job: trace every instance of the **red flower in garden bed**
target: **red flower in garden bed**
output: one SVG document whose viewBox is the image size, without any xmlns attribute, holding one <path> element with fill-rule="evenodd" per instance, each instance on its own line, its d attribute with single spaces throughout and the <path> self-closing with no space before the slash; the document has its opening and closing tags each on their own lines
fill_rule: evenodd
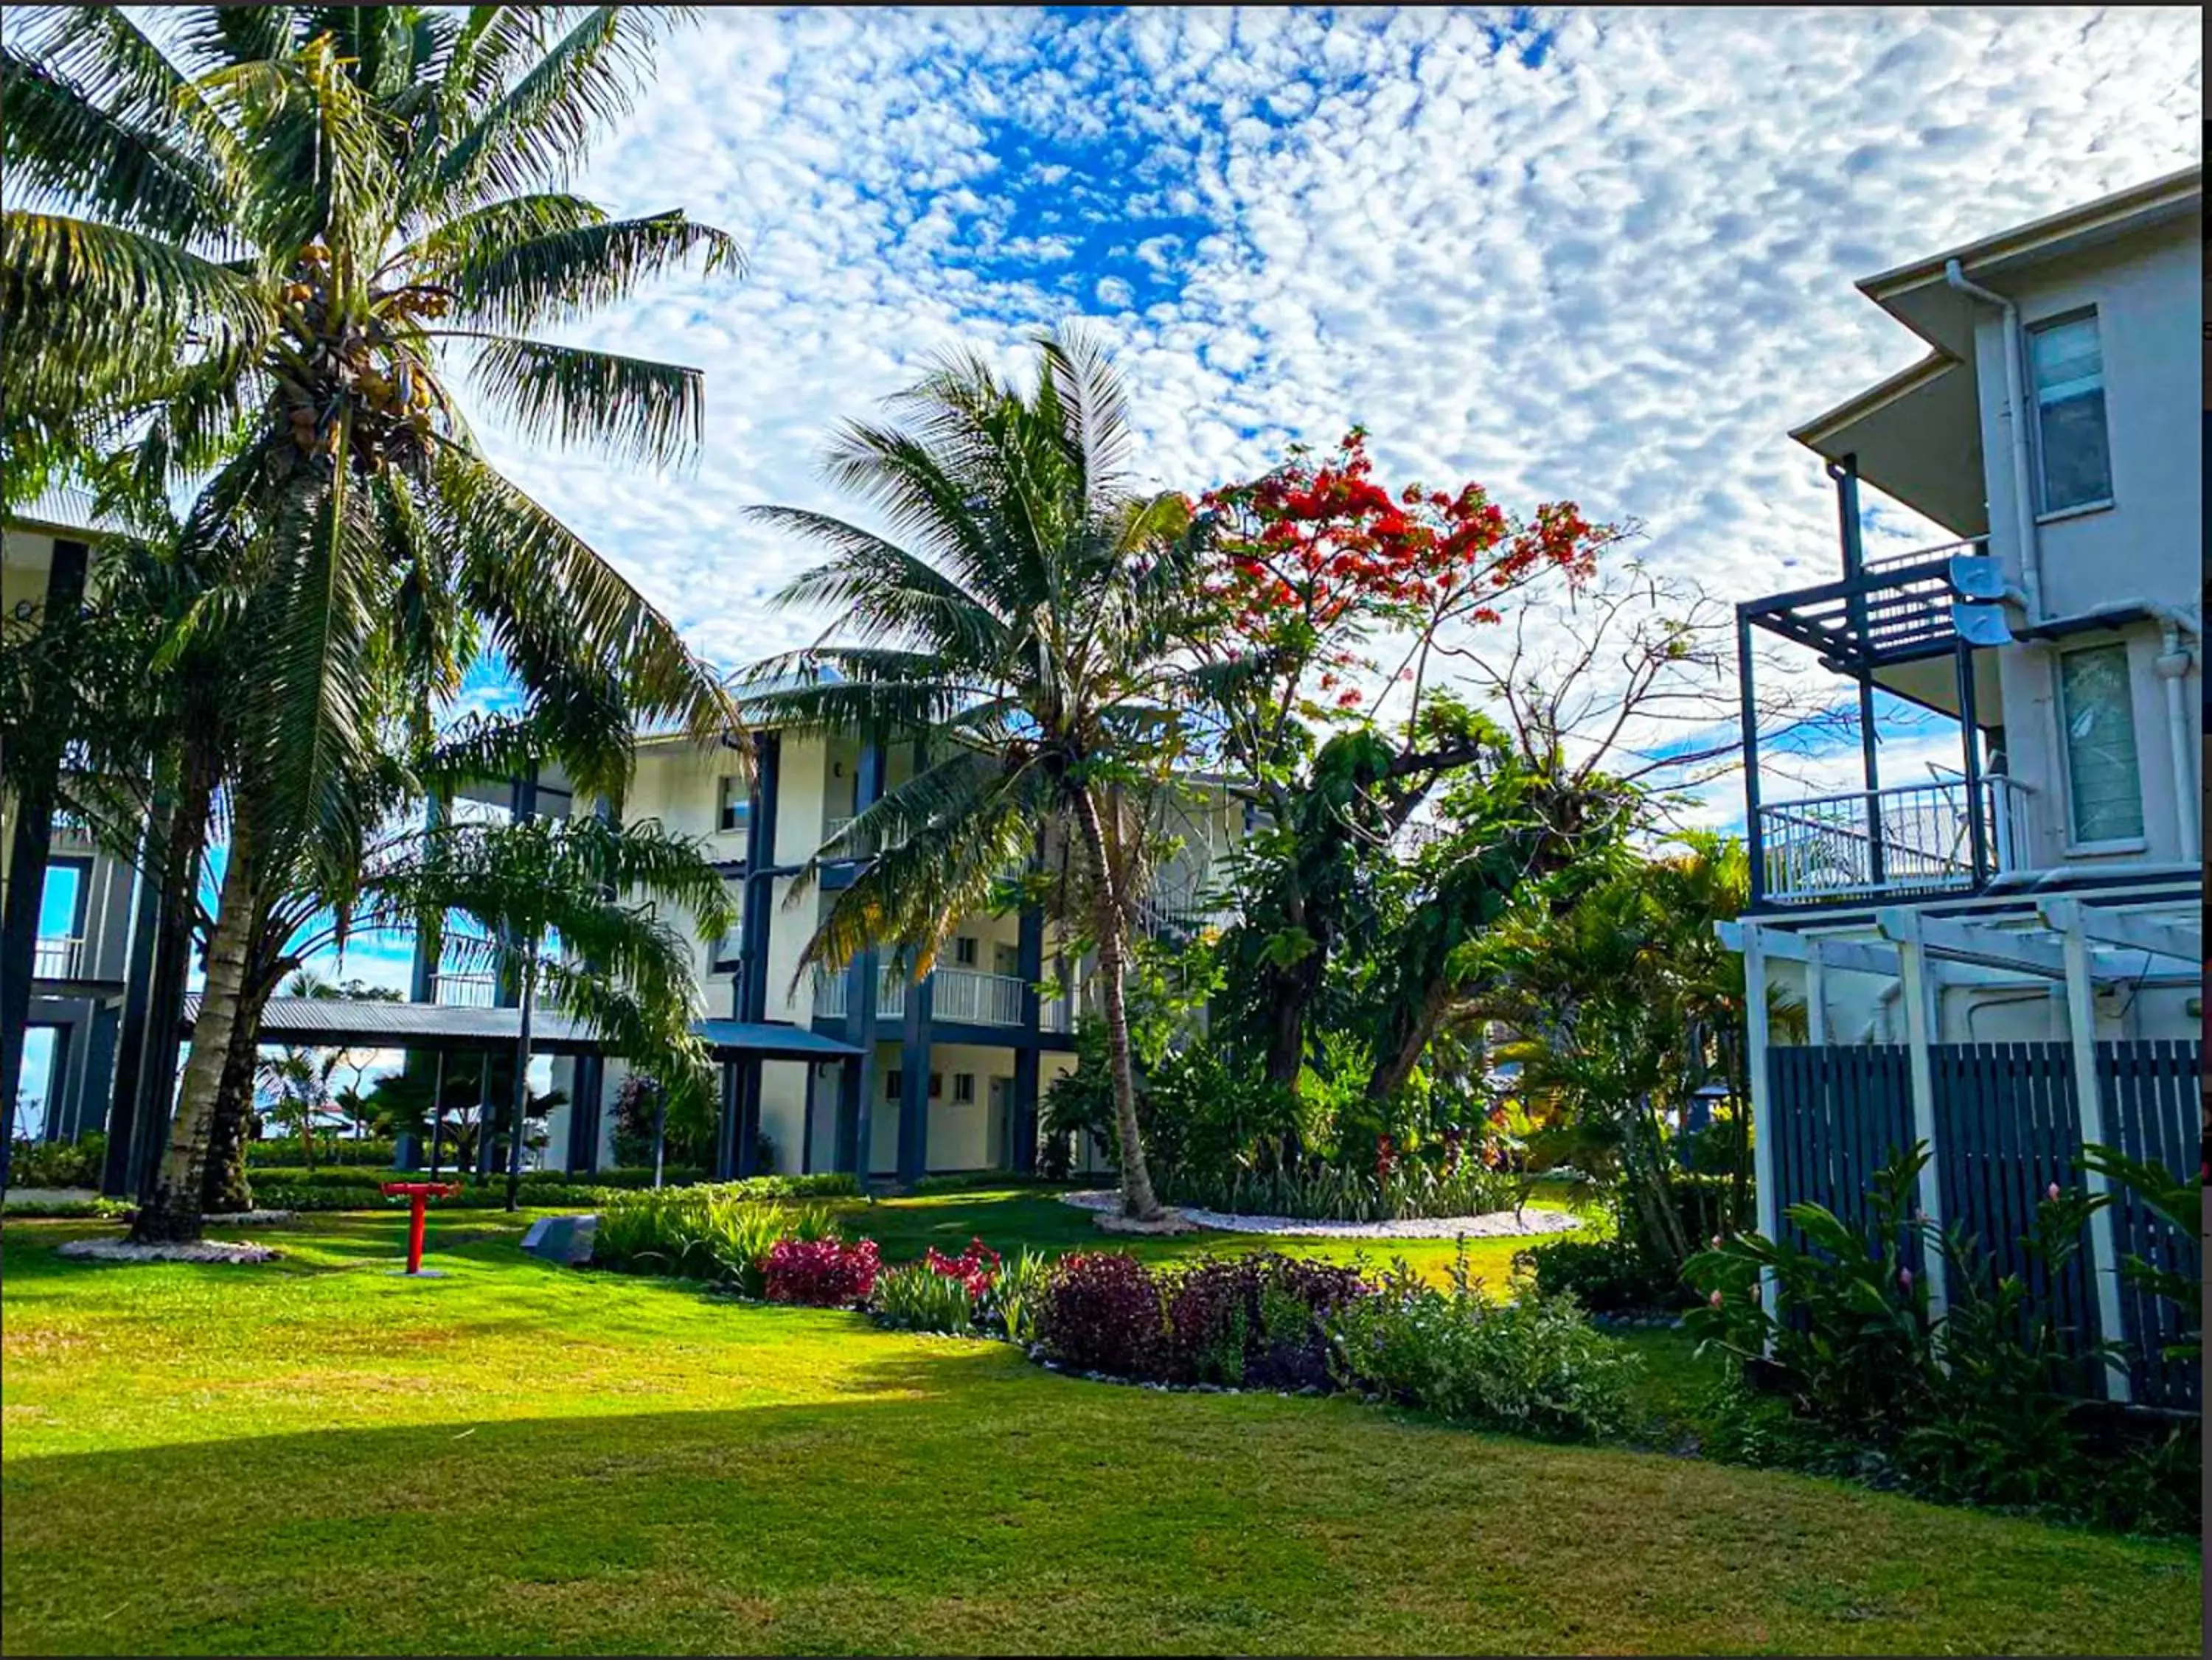
<svg viewBox="0 0 2212 1660">
<path fill-rule="evenodd" d="M 972 1238 L 969 1245 L 959 1257 L 947 1257 L 933 1246 L 926 1251 L 925 1266 L 933 1273 L 962 1281 L 971 1299 L 981 1299 L 989 1291 L 995 1280 L 1001 1260 L 1000 1254 L 984 1244 L 979 1238 Z"/>
</svg>

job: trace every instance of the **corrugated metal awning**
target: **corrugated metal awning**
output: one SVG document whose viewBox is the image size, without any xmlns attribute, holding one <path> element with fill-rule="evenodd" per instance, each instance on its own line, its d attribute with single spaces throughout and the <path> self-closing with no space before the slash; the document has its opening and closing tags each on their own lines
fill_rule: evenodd
<svg viewBox="0 0 2212 1660">
<path fill-rule="evenodd" d="M 518 1009 L 344 999 L 273 997 L 265 1008 L 259 1033 L 264 1043 L 433 1051 L 465 1051 L 514 1045 L 520 1036 Z M 858 1047 L 800 1027 L 764 1023 L 709 1019 L 693 1027 L 718 1055 L 757 1054 L 766 1057 L 818 1060 L 858 1056 Z M 532 1051 L 551 1055 L 600 1052 L 606 1047 L 591 1027 L 561 1012 L 541 1008 L 532 1012 Z M 188 1031 L 196 1019 L 200 999 L 197 993 L 186 998 L 184 1025 Z"/>
</svg>

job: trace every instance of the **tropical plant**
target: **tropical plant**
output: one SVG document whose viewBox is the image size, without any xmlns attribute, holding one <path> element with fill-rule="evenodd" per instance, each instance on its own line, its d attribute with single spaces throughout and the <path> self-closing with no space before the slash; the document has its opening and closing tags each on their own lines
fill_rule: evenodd
<svg viewBox="0 0 2212 1660">
<path fill-rule="evenodd" d="M 983 1311 L 985 1318 L 994 1321 L 1009 1341 L 1026 1347 L 1036 1340 L 1040 1304 L 1056 1261 L 1043 1252 L 1024 1248 L 1012 1257 L 1003 1260 L 988 1287 Z"/>
<path fill-rule="evenodd" d="M 977 1300 L 969 1285 L 957 1275 L 946 1275 L 927 1263 L 910 1263 L 889 1269 L 875 1278 L 871 1296 L 871 1306 L 880 1321 L 891 1328 L 954 1336 L 968 1336 L 975 1328 Z"/>
<path fill-rule="evenodd" d="M 1621 1344 L 1595 1331 L 1574 1300 L 1522 1290 L 1504 1304 L 1492 1302 L 1468 1275 L 1463 1247 L 1448 1290 L 1431 1286 L 1402 1264 L 1376 1293 L 1339 1305 L 1328 1321 L 1332 1366 L 1341 1385 L 1372 1391 L 1450 1419 L 1495 1428 L 1566 1439 L 1586 1439 L 1619 1433 L 1629 1420 L 1627 1387 L 1637 1362 Z"/>
<path fill-rule="evenodd" d="M 829 480 L 879 510 L 889 536 L 799 507 L 757 508 L 763 522 L 834 550 L 776 597 L 783 606 L 827 606 L 842 619 L 814 646 L 767 660 L 748 674 L 742 706 L 757 723 L 802 731 L 862 730 L 917 736 L 927 758 L 912 779 L 868 806 L 802 868 L 797 888 L 812 885 L 825 859 L 867 853 L 871 862 L 836 899 L 803 954 L 801 968 L 840 968 L 858 952 L 884 939 L 903 942 L 913 972 L 924 973 L 961 915 L 1007 903 L 1006 871 L 1029 864 L 1044 833 L 1047 874 L 1034 884 L 1067 932 L 1096 949 L 1120 1144 L 1124 1209 L 1144 1217 L 1158 1212 L 1137 1119 L 1125 976 L 1149 876 L 1165 851 L 1157 818 L 1191 737 L 1179 713 L 1194 694 L 1179 646 L 1197 576 L 1187 501 L 1176 495 L 1139 496 L 1127 474 L 1131 439 L 1123 390 L 1105 354 L 1088 340 L 1070 335 L 1042 340 L 1036 385 L 1024 391 L 971 353 L 950 356 L 891 403 L 906 424 L 845 426 L 824 461 Z"/>
<path fill-rule="evenodd" d="M 677 1092 L 704 1094 L 712 1084 L 707 1051 L 690 1026 L 701 1011 L 688 941 L 656 908 L 672 905 L 690 912 L 703 937 L 717 937 L 735 924 L 727 888 L 698 839 L 669 832 L 652 819 L 622 826 L 589 816 L 496 825 L 449 821 L 400 837 L 389 862 L 363 882 L 356 912 L 367 925 L 398 927 L 422 914 L 466 913 L 483 929 L 482 936 L 460 946 L 458 962 L 480 961 L 513 973 L 519 986 L 520 1015 L 507 1175 L 508 1208 L 516 1203 L 533 1012 L 541 992 Z M 633 893 L 656 902 L 639 906 Z"/>
<path fill-rule="evenodd" d="M 210 542 L 221 529 L 237 546 L 164 647 L 163 661 L 202 642 L 252 643 L 252 676 L 229 688 L 228 853 L 207 953 L 207 980 L 162 1172 L 137 1226 L 141 1238 L 195 1234 L 205 1148 L 261 905 L 321 862 L 351 859 L 375 821 L 359 787 L 392 721 L 424 730 L 482 642 L 495 645 L 583 786 L 618 794 L 632 720 L 672 717 L 704 736 L 728 724 L 727 700 L 669 624 L 593 550 L 492 468 L 464 420 L 458 386 L 529 438 L 591 443 L 653 463 L 683 458 L 698 439 L 701 380 L 695 371 L 529 337 L 623 297 L 643 280 L 696 257 L 709 265 L 735 255 L 727 237 L 674 213 L 619 221 L 562 188 L 605 118 L 626 111 L 665 15 L 652 9 L 477 8 L 460 15 L 407 6 L 345 9 L 200 7 L 168 22 L 157 39 L 118 7 L 59 10 L 0 50 L 9 181 L 21 201 L 0 219 L 0 306 L 10 344 L 0 382 L 9 426 L 58 454 L 129 439 L 148 494 L 173 479 L 206 477 L 192 514 Z"/>
<path fill-rule="evenodd" d="M 2203 1178 L 2185 1183 L 2158 1162 L 2138 1159 L 2104 1144 L 2088 1143 L 2079 1160 L 2081 1166 L 2132 1192 L 2172 1230 L 2173 1253 L 2166 1262 L 2153 1262 L 2133 1251 L 2120 1262 L 2121 1273 L 2132 1283 L 2175 1306 L 2180 1333 L 2179 1340 L 2163 1348 L 2166 1358 L 2177 1360 L 2200 1360 L 2203 1350 L 2202 1330 L 2203 1284 L 2201 1245 L 2192 1251 L 2191 1241 L 2201 1239 Z M 2194 1272 L 2184 1271 L 2183 1262 L 2194 1262 Z"/>
</svg>

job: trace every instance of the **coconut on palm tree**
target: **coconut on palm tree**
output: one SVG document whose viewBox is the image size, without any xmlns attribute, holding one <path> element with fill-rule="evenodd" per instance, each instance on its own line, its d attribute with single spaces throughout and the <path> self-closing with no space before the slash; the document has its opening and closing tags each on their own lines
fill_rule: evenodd
<svg viewBox="0 0 2212 1660">
<path fill-rule="evenodd" d="M 1123 390 L 1103 351 L 1079 336 L 1042 339 L 1036 385 L 1024 391 L 970 354 L 951 356 L 893 403 L 894 425 L 846 425 L 826 456 L 826 477 L 876 509 L 885 532 L 795 506 L 756 509 L 758 518 L 832 550 L 777 597 L 782 606 L 829 606 L 842 618 L 817 645 L 759 663 L 747 676 L 740 706 L 755 723 L 801 731 L 861 730 L 919 740 L 926 759 L 911 779 L 864 809 L 801 873 L 804 888 L 824 857 L 873 854 L 861 875 L 838 895 L 803 954 L 802 967 L 837 968 L 877 940 L 900 941 L 921 974 L 961 916 L 1002 901 L 1006 873 L 1045 851 L 1043 888 L 1065 933 L 1094 949 L 1113 1076 L 1124 1211 L 1137 1217 L 1158 1215 L 1136 1118 L 1123 978 L 1147 882 L 1165 849 L 1155 827 L 1186 749 L 1187 669 L 1176 649 L 1196 574 L 1189 504 L 1179 495 L 1140 493 L 1129 475 L 1130 432 Z"/>
<path fill-rule="evenodd" d="M 688 457 L 700 436 L 702 379 L 696 370 L 532 337 L 626 297 L 641 281 L 695 259 L 709 267 L 736 257 L 728 237 L 674 212 L 620 221 L 565 188 L 601 124 L 628 109 L 667 15 L 655 8 L 199 7 L 168 16 L 158 40 L 119 8 L 80 8 L 48 16 L 0 51 L 9 206 L 0 218 L 0 429 L 50 455 L 128 444 L 149 488 L 201 482 L 194 514 L 236 535 L 240 552 L 173 632 L 172 654 L 213 639 L 252 657 L 224 712 L 231 758 L 221 786 L 230 832 L 202 1001 L 161 1177 L 137 1224 L 141 1238 L 193 1236 L 208 1136 L 261 907 L 301 861 L 348 863 L 372 832 L 357 786 L 393 723 L 427 728 L 480 646 L 495 647 L 583 785 L 618 795 L 635 721 L 665 718 L 705 737 L 729 724 L 728 700 L 671 625 L 588 544 L 493 467 L 463 414 L 471 403 L 529 439 L 592 445 L 654 464 Z"/>
</svg>

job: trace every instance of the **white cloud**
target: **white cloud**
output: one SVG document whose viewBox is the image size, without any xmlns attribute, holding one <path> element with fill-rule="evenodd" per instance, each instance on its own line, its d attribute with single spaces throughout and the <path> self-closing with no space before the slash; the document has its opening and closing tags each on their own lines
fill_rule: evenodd
<svg viewBox="0 0 2212 1660">
<path fill-rule="evenodd" d="M 674 44 L 636 118 L 605 145 L 586 186 L 623 211 L 679 205 L 738 232 L 752 261 L 748 279 L 679 282 L 591 329 L 605 344 L 696 362 L 708 371 L 707 451 L 693 476 L 647 481 L 586 458 L 509 452 L 514 469 L 606 550 L 715 657 L 732 663 L 796 643 L 826 621 L 775 615 L 763 602 L 810 554 L 741 519 L 745 505 L 782 500 L 851 511 L 816 481 L 813 457 L 838 420 L 866 415 L 933 352 L 959 341 L 1001 354 L 1086 294 L 1113 318 L 1153 476 L 1192 488 L 1269 463 L 1289 439 L 1328 442 L 1359 420 L 1391 476 L 1482 480 L 1509 503 L 1571 495 L 1597 517 L 1641 520 L 1648 562 L 1735 597 L 1830 568 L 1832 513 L 1820 471 L 1784 429 L 1912 358 L 1917 347 L 1850 289 L 1856 276 L 2183 165 L 2197 150 L 2202 35 L 2188 11 L 1809 12 L 1318 13 L 1221 14 L 1154 9 L 1057 21 L 1038 12 L 714 12 Z M 1109 270 L 1086 265 L 1082 227 L 1104 217 L 1092 247 L 1132 250 Z M 1194 234 L 1115 215 L 1181 213 Z"/>
</svg>

